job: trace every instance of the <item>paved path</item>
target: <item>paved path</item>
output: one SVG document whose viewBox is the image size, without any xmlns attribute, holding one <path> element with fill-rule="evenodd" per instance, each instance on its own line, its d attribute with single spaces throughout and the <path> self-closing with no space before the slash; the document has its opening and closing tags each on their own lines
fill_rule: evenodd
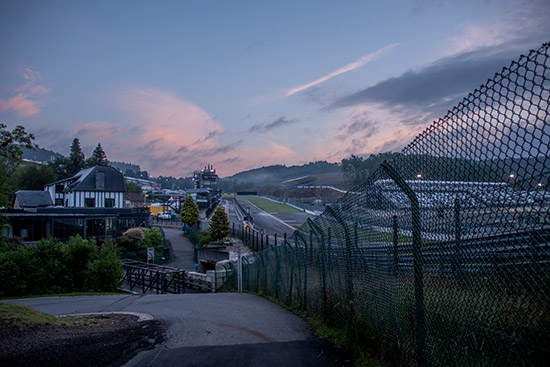
<svg viewBox="0 0 550 367">
<path fill-rule="evenodd" d="M 195 262 L 193 261 L 194 251 L 194 246 L 190 240 L 183 235 L 182 229 L 164 228 L 165 238 L 170 241 L 171 247 L 171 261 L 165 264 L 167 266 L 176 267 L 188 271 L 195 271 Z"/>
<path fill-rule="evenodd" d="M 165 342 L 152 350 L 142 352 L 129 361 L 126 366 L 202 366 L 277 366 L 347 366 L 338 350 L 325 341 L 314 337 L 310 328 L 303 320 L 291 312 L 261 297 L 249 294 L 229 293 L 216 294 L 148 295 L 129 295 L 55 297 L 11 300 L 4 302 L 23 304 L 52 315 L 58 315 L 74 313 L 119 311 L 147 313 L 164 322 L 167 328 Z"/>
</svg>

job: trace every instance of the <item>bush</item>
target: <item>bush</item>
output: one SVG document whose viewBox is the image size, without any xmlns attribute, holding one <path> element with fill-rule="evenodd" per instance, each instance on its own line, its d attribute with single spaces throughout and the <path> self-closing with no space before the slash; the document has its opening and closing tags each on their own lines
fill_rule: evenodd
<svg viewBox="0 0 550 367">
<path fill-rule="evenodd" d="M 117 242 L 118 246 L 120 249 L 124 258 L 141 261 L 146 261 L 147 254 L 146 249 L 150 247 L 156 248 L 154 252 L 162 254 L 164 253 L 165 243 L 163 234 L 159 229 L 153 228 L 144 228 L 141 227 L 137 228 L 132 228 L 124 232 L 123 236 Z"/>
<path fill-rule="evenodd" d="M 90 265 L 90 288 L 96 291 L 114 292 L 121 284 L 123 273 L 123 267 L 121 262 L 118 258 L 117 246 L 111 242 L 105 242 L 101 248 L 97 257 Z"/>
<path fill-rule="evenodd" d="M 162 233 L 159 229 L 153 228 L 141 228 L 144 234 L 144 239 L 142 244 L 142 248 L 154 247 L 156 250 L 163 251 L 165 246 L 164 237 Z"/>
<path fill-rule="evenodd" d="M 90 264 L 96 255 L 97 247 L 94 240 L 84 240 L 79 236 L 70 238 L 66 245 L 66 261 L 68 273 L 72 281 L 72 289 L 76 291 L 84 291 L 86 288 L 90 270 Z"/>
<path fill-rule="evenodd" d="M 198 232 L 198 234 L 200 237 L 201 241 L 201 245 L 202 247 L 206 247 L 209 243 L 211 240 L 210 233 L 207 231 L 200 231 L 202 232 Z"/>
<path fill-rule="evenodd" d="M 119 239 L 118 244 L 124 252 L 128 252 L 135 251 L 142 248 L 142 243 L 145 237 L 144 231 L 140 228 L 131 228 L 124 232 L 122 237 Z"/>
<path fill-rule="evenodd" d="M 81 291 L 116 291 L 123 274 L 122 264 L 117 257 L 116 247 L 111 243 L 104 243 L 99 249 L 94 240 L 85 240 L 77 236 L 71 239 L 65 244 L 55 240 L 41 240 L 36 244 L 26 247 L 20 247 L 13 251 L 0 252 L 0 297 L 47 294 Z"/>
</svg>

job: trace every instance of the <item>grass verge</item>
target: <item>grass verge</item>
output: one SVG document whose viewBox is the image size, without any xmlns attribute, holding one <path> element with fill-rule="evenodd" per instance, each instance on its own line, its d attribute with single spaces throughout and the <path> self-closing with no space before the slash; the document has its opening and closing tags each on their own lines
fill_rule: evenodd
<svg viewBox="0 0 550 367">
<path fill-rule="evenodd" d="M 29 307 L 15 304 L 1 303 L 0 301 L 0 323 L 11 327 L 23 329 L 49 325 L 66 326 L 82 326 L 99 325 L 106 320 L 101 319 L 96 319 L 89 317 L 56 317 L 35 310 Z"/>
<path fill-rule="evenodd" d="M 255 205 L 262 210 L 269 213 L 275 213 L 296 212 L 302 212 L 295 208 L 288 205 L 275 202 L 264 198 L 252 196 L 238 196 L 238 198 L 250 201 L 251 203 Z"/>
<path fill-rule="evenodd" d="M 120 292 L 78 292 L 64 293 L 50 294 L 32 295 L 16 296 L 0 297 L 0 301 L 4 300 L 21 299 L 35 298 L 54 297 L 63 297 L 84 296 L 88 296 L 109 295 L 113 295 L 128 294 L 125 292 L 118 291 Z"/>
<path fill-rule="evenodd" d="M 310 314 L 297 308 L 291 307 L 279 299 L 263 294 L 261 291 L 259 294 L 253 293 L 261 296 L 300 316 L 307 321 L 310 326 L 315 330 L 315 334 L 319 337 L 331 341 L 343 350 L 344 354 L 349 356 L 354 367 L 384 367 L 387 366 L 378 359 L 368 354 L 368 353 L 363 346 L 351 342 L 345 329 L 336 327 L 330 326 L 323 322 L 319 316 Z"/>
</svg>

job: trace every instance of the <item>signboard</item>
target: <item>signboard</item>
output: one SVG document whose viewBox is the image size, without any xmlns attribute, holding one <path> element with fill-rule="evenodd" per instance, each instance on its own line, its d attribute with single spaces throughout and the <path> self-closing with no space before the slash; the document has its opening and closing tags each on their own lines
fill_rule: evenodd
<svg viewBox="0 0 550 367">
<path fill-rule="evenodd" d="M 149 262 L 153 263 L 154 261 L 154 247 L 151 247 L 147 248 L 147 261 L 149 264 Z"/>
</svg>

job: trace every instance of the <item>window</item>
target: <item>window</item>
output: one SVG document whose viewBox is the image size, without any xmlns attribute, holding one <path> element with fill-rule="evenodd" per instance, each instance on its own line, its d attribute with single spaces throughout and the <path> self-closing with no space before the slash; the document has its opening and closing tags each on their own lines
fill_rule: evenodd
<svg viewBox="0 0 550 367">
<path fill-rule="evenodd" d="M 55 201 L 55 206 L 63 206 L 63 199 L 61 198 L 56 198 Z"/>
<path fill-rule="evenodd" d="M 110 199 L 106 198 L 105 201 L 105 208 L 114 208 L 115 204 L 115 199 Z"/>
<path fill-rule="evenodd" d="M 105 189 L 105 177 L 104 172 L 96 172 L 95 176 L 96 184 L 96 189 L 101 190 Z"/>
<path fill-rule="evenodd" d="M 87 208 L 91 208 L 95 207 L 95 198 L 85 198 L 85 207 Z"/>
</svg>

